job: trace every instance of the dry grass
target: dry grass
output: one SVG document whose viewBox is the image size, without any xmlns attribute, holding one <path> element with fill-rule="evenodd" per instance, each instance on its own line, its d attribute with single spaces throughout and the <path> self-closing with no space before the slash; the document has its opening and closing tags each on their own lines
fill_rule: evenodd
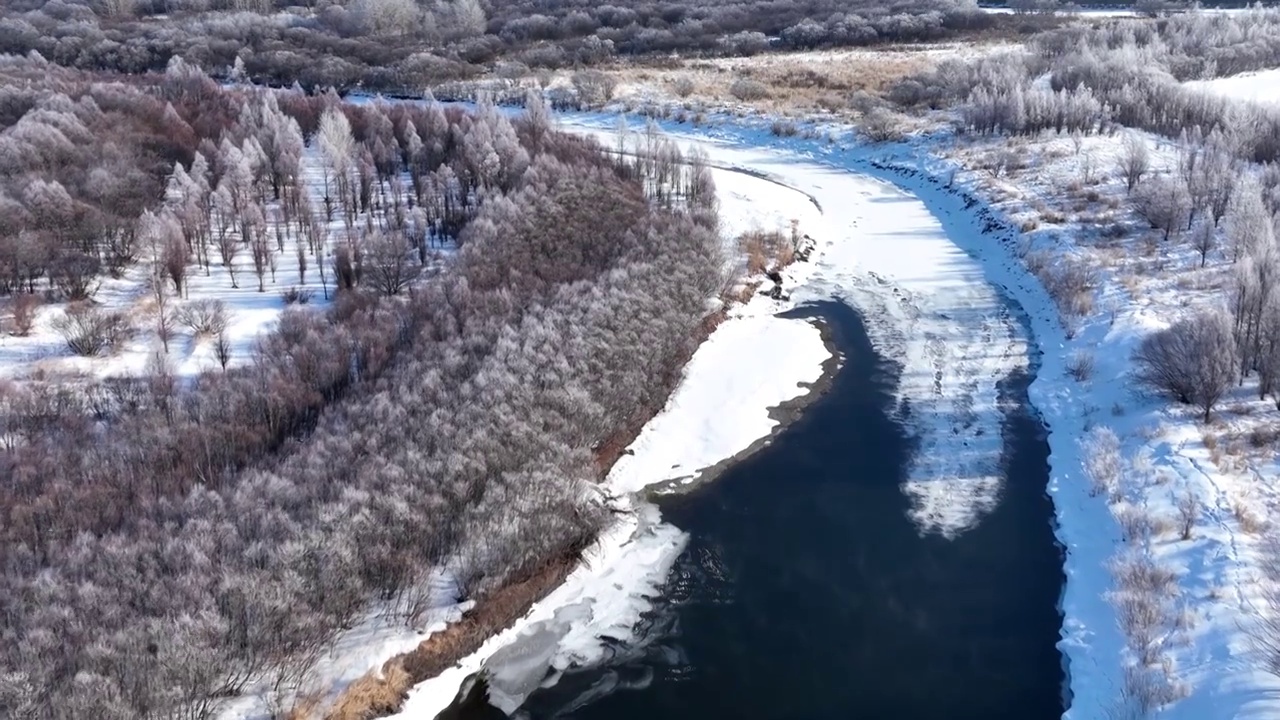
<svg viewBox="0 0 1280 720">
<path fill-rule="evenodd" d="M 441 673 L 478 648 L 490 637 L 508 627 L 526 613 L 530 607 L 562 582 L 580 561 L 576 551 L 549 562 L 526 576 L 476 600 L 478 605 L 460 620 L 422 642 L 412 651 L 392 658 L 385 663 L 380 674 L 367 674 L 347 687 L 324 720 L 372 720 L 398 711 L 411 687 Z"/>
<path fill-rule="evenodd" d="M 1265 518 L 1258 514 L 1244 498 L 1237 498 L 1232 501 L 1232 511 L 1242 531 L 1249 534 L 1260 534 L 1266 530 L 1267 524 Z"/>
<path fill-rule="evenodd" d="M 765 240 L 759 236 L 743 236 L 743 250 L 747 257 L 747 270 L 750 275 L 757 275 L 762 274 L 768 269 L 768 254 L 765 248 Z"/>
<path fill-rule="evenodd" d="M 292 707 L 283 716 L 283 720 L 313 720 L 319 717 L 323 698 L 322 693 L 312 693 L 301 696 L 294 700 Z"/>
<path fill-rule="evenodd" d="M 414 683 L 408 672 L 403 669 L 398 656 L 384 664 L 381 674 L 371 671 L 354 682 L 346 689 L 326 716 L 326 720 L 370 720 L 396 712 L 400 707 Z"/>
<path fill-rule="evenodd" d="M 749 302 L 759 289 L 761 283 L 757 281 L 755 282 L 746 282 L 729 291 L 727 291 L 724 298 L 726 302 L 742 304 Z"/>
<path fill-rule="evenodd" d="M 705 60 L 677 60 L 658 67 L 619 66 L 606 71 L 618 83 L 618 99 L 628 100 L 628 89 L 634 87 L 638 91 L 632 99 L 643 98 L 646 88 L 654 88 L 690 103 L 724 103 L 743 104 L 774 114 L 822 111 L 851 118 L 866 112 L 859 98 L 879 98 L 890 88 L 904 78 L 924 72 L 935 66 L 940 56 L 912 47 L 900 49 L 886 48 L 796 53 L 769 53 L 755 56 Z"/>
<path fill-rule="evenodd" d="M 795 261 L 795 243 L 793 238 L 796 234 L 795 223 L 790 236 L 780 231 L 768 231 L 756 230 L 745 233 L 739 241 L 747 258 L 747 268 L 749 275 L 758 275 L 770 270 L 779 270 Z"/>
</svg>

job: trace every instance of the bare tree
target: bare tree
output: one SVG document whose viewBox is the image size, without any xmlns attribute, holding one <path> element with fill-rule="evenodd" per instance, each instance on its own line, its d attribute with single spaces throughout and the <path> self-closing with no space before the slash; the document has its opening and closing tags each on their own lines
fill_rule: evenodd
<svg viewBox="0 0 1280 720">
<path fill-rule="evenodd" d="M 250 231 L 250 250 L 255 274 L 258 280 L 259 292 L 265 292 L 265 276 L 269 265 L 273 265 L 273 248 L 262 225 L 255 225 Z"/>
<path fill-rule="evenodd" d="M 1150 389 L 1166 394 L 1179 402 L 1195 405 L 1202 410 L 1202 419 L 1208 423 L 1212 409 L 1228 390 L 1237 377 L 1237 350 L 1230 317 L 1220 311 L 1209 311 L 1176 323 L 1168 329 L 1152 333 L 1143 340 L 1134 354 L 1137 381 Z"/>
<path fill-rule="evenodd" d="M 221 368 L 225 371 L 230 361 L 232 354 L 232 347 L 224 329 L 217 333 L 215 340 L 214 349 L 215 356 Z"/>
<path fill-rule="evenodd" d="M 163 249 L 160 258 L 160 263 L 165 273 L 174 286 L 174 292 L 181 297 L 186 293 L 186 281 L 189 265 L 189 246 L 181 237 L 169 238 Z"/>
<path fill-rule="evenodd" d="M 383 294 L 389 296 L 396 295 L 407 286 L 420 266 L 411 263 L 406 242 L 399 235 L 389 234 L 377 234 L 365 240 L 364 272 L 370 283 Z"/>
<path fill-rule="evenodd" d="M 1211 214 L 1207 215 L 1202 212 L 1192 226 L 1190 233 L 1191 246 L 1200 254 L 1200 267 L 1204 268 L 1207 261 L 1207 255 L 1217 246 L 1217 230 Z"/>
<path fill-rule="evenodd" d="M 1125 135 L 1122 146 L 1122 151 L 1118 159 L 1118 168 L 1126 183 L 1127 190 L 1131 193 L 1150 169 L 1150 153 L 1146 143 L 1137 133 L 1131 132 Z"/>
<path fill-rule="evenodd" d="M 352 173 L 356 157 L 356 145 L 348 119 L 340 107 L 332 106 L 322 115 L 317 136 L 317 140 L 324 159 L 324 165 L 328 172 L 325 178 L 325 198 L 326 214 L 331 217 L 331 209 L 334 204 L 332 195 L 336 194 L 349 222 L 356 205 L 355 201 L 352 197 Z M 329 186 L 332 178 L 333 188 Z"/>
<path fill-rule="evenodd" d="M 19 293 L 12 302 L 13 326 L 12 330 L 13 334 L 21 337 L 29 335 L 34 326 L 35 316 L 40 304 L 39 296 L 33 294 Z"/>
<path fill-rule="evenodd" d="M 1180 535 L 1181 539 L 1186 540 L 1191 539 L 1193 529 L 1201 511 L 1201 502 L 1198 496 L 1191 492 L 1185 492 L 1177 498 L 1176 503 L 1179 517 Z"/>
<path fill-rule="evenodd" d="M 297 266 L 300 285 L 305 285 L 306 281 L 306 275 L 308 264 L 306 247 L 302 242 L 298 242 L 295 247 Z"/>
</svg>

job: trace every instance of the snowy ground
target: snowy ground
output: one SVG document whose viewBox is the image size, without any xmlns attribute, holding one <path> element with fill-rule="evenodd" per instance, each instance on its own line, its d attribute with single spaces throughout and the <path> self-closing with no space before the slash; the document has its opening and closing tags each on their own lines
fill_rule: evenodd
<svg viewBox="0 0 1280 720">
<path fill-rule="evenodd" d="M 1271 105 L 1280 105 L 1280 68 L 1206 80 L 1192 81 L 1185 83 L 1186 87 L 1205 91 L 1211 94 L 1256 103 Z"/>
<path fill-rule="evenodd" d="M 1195 413 L 1137 393 L 1128 375 L 1131 352 L 1142 337 L 1192 311 L 1222 303 L 1231 265 L 1223 247 L 1212 249 L 1203 269 L 1198 255 L 1185 241 L 1162 246 L 1133 212 L 1116 166 L 1121 141 L 1115 137 L 1085 138 L 1078 150 L 1071 139 L 1048 136 L 1021 142 L 1015 149 L 1025 161 L 997 178 L 985 168 L 987 155 L 1005 150 L 1010 140 L 976 140 L 953 143 L 944 152 L 962 167 L 956 183 L 973 188 L 1024 231 L 1020 243 L 1030 259 L 1074 257 L 1095 270 L 1100 280 L 1094 307 L 1073 323 L 1075 332 L 1058 353 L 1064 359 L 1085 354 L 1096 361 L 1091 378 L 1053 383 L 1052 393 L 1038 395 L 1037 404 L 1059 406 L 1078 433 L 1089 426 L 1114 430 L 1128 465 L 1118 501 L 1110 504 L 1115 515 L 1137 514 L 1151 524 L 1150 536 L 1122 544 L 1114 523 L 1098 517 L 1093 539 L 1073 530 L 1061 490 L 1056 496 L 1063 537 L 1075 536 L 1100 556 L 1109 546 L 1113 555 L 1136 551 L 1178 577 L 1167 601 L 1184 611 L 1186 622 L 1165 640 L 1161 655 L 1179 692 L 1188 696 L 1165 710 L 1161 717 L 1199 719 L 1277 716 L 1280 707 L 1275 698 L 1280 682 L 1262 672 L 1250 636 L 1250 626 L 1264 609 L 1257 545 L 1280 504 L 1280 489 L 1266 479 L 1277 477 L 1273 439 L 1280 421 L 1271 403 L 1257 400 L 1256 383 L 1251 381 L 1225 401 L 1208 427 L 1198 422 Z M 1152 149 L 1153 172 L 1166 172 L 1177 164 L 1177 148 L 1167 141 L 1140 134 Z M 1177 503 L 1188 496 L 1200 499 L 1189 539 L 1181 536 Z M 1105 500 L 1096 497 L 1082 503 L 1078 511 L 1092 515 Z M 937 162 L 930 172 L 950 175 L 949 163 Z M 1072 471 L 1076 482 L 1087 482 L 1081 473 Z"/>
</svg>

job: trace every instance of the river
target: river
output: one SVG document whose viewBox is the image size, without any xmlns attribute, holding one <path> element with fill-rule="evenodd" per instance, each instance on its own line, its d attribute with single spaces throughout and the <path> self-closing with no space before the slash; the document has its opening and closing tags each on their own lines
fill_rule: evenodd
<svg viewBox="0 0 1280 720">
<path fill-rule="evenodd" d="M 976 527 L 952 539 L 920 533 L 908 516 L 909 502 L 901 489 L 914 444 L 894 413 L 893 390 L 900 368 L 874 352 L 858 315 L 842 303 L 815 305 L 846 361 L 828 391 L 766 448 L 728 470 L 713 483 L 659 499 L 664 518 L 692 535 L 633 649 L 620 648 L 613 663 L 563 675 L 555 686 L 535 692 L 522 710 L 531 717 L 623 720 L 661 718 L 956 718 L 1030 720 L 1062 716 L 1062 662 L 1055 647 L 1061 622 L 1056 606 L 1064 578 L 1051 524 L 1054 511 L 1045 492 L 1047 446 L 1042 426 L 1027 408 L 1025 374 L 1002 382 L 1005 487 L 998 506 Z"/>
<path fill-rule="evenodd" d="M 821 319 L 830 346 L 844 358 L 825 389 L 763 448 L 732 463 L 714 479 L 656 498 L 666 532 L 683 531 L 688 540 L 654 591 L 626 580 L 626 570 L 604 583 L 576 583 L 543 605 L 529 631 L 512 629 L 510 650 L 484 667 L 505 677 L 504 688 L 534 688 L 546 663 L 559 668 L 535 692 L 506 693 L 504 706 L 530 718 L 955 718 L 1036 720 L 1061 717 L 1071 700 L 1062 639 L 1063 555 L 1055 536 L 1047 432 L 1027 399 L 1038 366 L 1030 319 L 998 287 L 1012 287 L 1025 272 L 999 265 L 999 245 L 961 200 L 938 188 L 927 203 L 864 160 L 823 162 L 745 134 L 728 142 L 706 134 L 686 140 L 709 151 L 728 234 L 796 219 L 817 244 L 814 260 L 786 270 L 790 300 L 772 305 L 758 297 L 700 348 L 667 409 L 651 423 L 605 484 L 620 492 L 671 485 L 694 469 L 720 463 L 769 432 L 760 415 L 814 377 L 816 336 L 801 315 Z M 426 720 L 447 704 L 460 679 L 483 662 L 478 658 L 414 689 L 400 717 Z M 591 601 L 599 593 L 634 597 L 650 592 L 651 602 Z M 642 607 L 647 610 L 619 626 L 618 607 Z M 605 118 L 583 130 L 605 136 L 613 122 Z M 572 606 L 564 620 L 549 620 L 553 605 Z"/>
</svg>

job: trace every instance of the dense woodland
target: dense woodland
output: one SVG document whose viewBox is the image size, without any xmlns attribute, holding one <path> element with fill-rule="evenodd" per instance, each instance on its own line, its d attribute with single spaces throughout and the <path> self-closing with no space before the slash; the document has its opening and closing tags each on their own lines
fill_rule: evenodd
<svg viewBox="0 0 1280 720">
<path fill-rule="evenodd" d="M 332 272 L 337 299 L 328 311 L 288 309 L 245 368 L 205 372 L 184 388 L 159 365 L 144 377 L 71 384 L 31 381 L 4 387 L 0 463 L 0 714 L 4 718 L 203 718 L 251 684 L 278 687 L 280 704 L 334 635 L 371 608 L 411 620 L 424 610 L 427 574 L 444 570 L 471 599 L 580 551 L 602 526 L 604 511 L 588 485 L 599 476 L 601 448 L 630 432 L 664 401 L 725 282 L 713 189 L 707 170 L 648 132 L 634 158 L 611 158 L 592 143 L 556 132 L 538 99 L 514 122 L 484 103 L 470 115 L 432 103 L 350 106 L 333 96 L 224 90 L 192 66 L 176 61 L 157 82 L 100 78 L 27 59 L 3 59 L 4 254 L 5 294 L 74 298 L 82 290 L 63 265 L 99 273 L 130 263 L 129 244 L 158 241 L 162 296 L 180 297 L 182 277 L 217 259 L 222 242 L 251 249 L 263 234 L 264 207 L 280 210 L 278 225 L 311 241 L 317 272 Z M 421 274 L 423 237 L 446 234 L 460 249 L 443 273 Z M 299 157 L 318 152 L 325 175 L 322 203 L 300 190 Z"/>
<path fill-rule="evenodd" d="M 84 69 L 137 73 L 162 70 L 177 55 L 215 75 L 286 86 L 298 81 L 304 87 L 417 92 L 442 81 L 467 79 L 488 71 L 522 74 L 530 70 L 581 67 L 605 62 L 617 55 L 757 53 L 770 47 L 802 48 L 932 40 L 985 31 L 1017 32 L 1043 23 L 982 13 L 969 0 L 896 0 L 886 3 L 821 0 L 720 0 L 691 4 L 641 0 L 538 2 L 523 0 L 356 0 L 295 3 L 275 0 L 6 0 L 0 22 L 0 53 L 26 54 L 33 51 L 55 64 Z"/>
</svg>

